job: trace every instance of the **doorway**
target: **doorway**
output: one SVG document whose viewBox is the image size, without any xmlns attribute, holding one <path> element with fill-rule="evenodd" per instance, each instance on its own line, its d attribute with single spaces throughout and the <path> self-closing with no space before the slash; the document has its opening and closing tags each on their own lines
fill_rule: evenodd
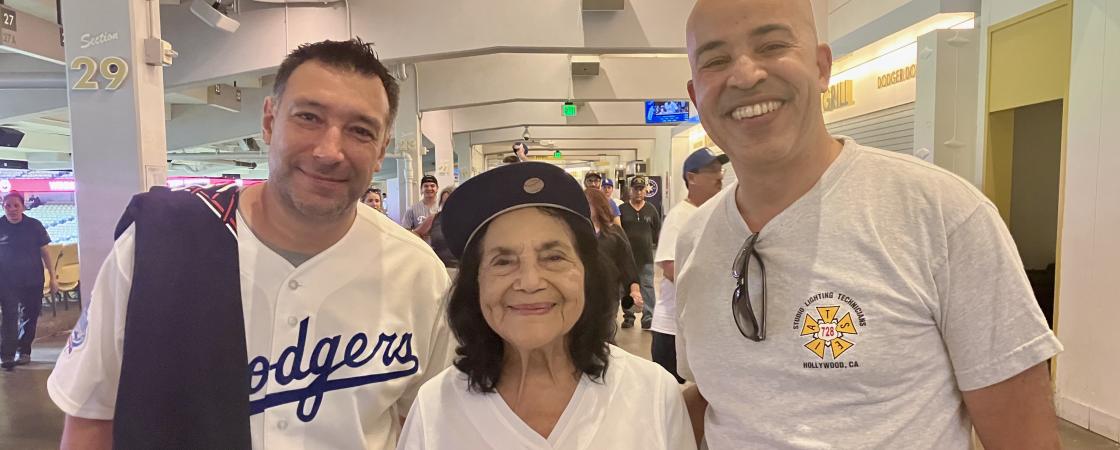
<svg viewBox="0 0 1120 450">
<path fill-rule="evenodd" d="M 1072 29 L 1070 0 L 1058 0 L 989 28 L 987 99 L 987 124 L 983 184 L 984 193 L 993 201 L 1011 231 L 1039 304 L 1052 328 L 1057 308 L 1056 287 L 1059 283 L 1061 210 L 1065 138 L 1064 109 L 1068 93 L 1070 50 Z"/>
</svg>

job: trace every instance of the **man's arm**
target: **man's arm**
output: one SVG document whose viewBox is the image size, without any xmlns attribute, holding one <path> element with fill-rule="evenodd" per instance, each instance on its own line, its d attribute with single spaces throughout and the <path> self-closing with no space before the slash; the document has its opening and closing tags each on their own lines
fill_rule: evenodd
<svg viewBox="0 0 1120 450">
<path fill-rule="evenodd" d="M 59 450 L 110 450 L 112 446 L 112 420 L 98 420 L 81 418 L 67 415 Z"/>
<path fill-rule="evenodd" d="M 698 446 L 704 441 L 704 417 L 708 406 L 708 402 L 699 391 L 697 385 L 690 383 L 682 392 L 685 401 L 685 405 L 691 421 L 693 430 Z"/>
<path fill-rule="evenodd" d="M 1043 362 L 1028 369 L 1023 372 L 997 384 L 976 390 L 963 392 L 963 398 L 977 433 L 985 449 L 989 450 L 1012 449 L 1060 449 L 1061 445 L 1058 437 L 1057 420 L 1052 398 L 1049 373 L 1047 363 Z"/>
<path fill-rule="evenodd" d="M 49 278 L 48 282 L 50 287 L 51 294 L 57 294 L 59 290 L 57 278 L 54 265 L 52 263 L 47 245 L 43 245 L 41 248 L 41 256 L 44 266 L 48 273 Z"/>
</svg>

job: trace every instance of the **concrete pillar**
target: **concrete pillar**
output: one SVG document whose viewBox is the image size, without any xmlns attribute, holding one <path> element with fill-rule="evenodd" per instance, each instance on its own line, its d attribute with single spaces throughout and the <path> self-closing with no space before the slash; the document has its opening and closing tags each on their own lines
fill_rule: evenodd
<svg viewBox="0 0 1120 450">
<path fill-rule="evenodd" d="M 396 191 L 398 208 L 396 217 L 403 217 L 404 210 L 419 200 L 419 180 L 422 175 L 422 137 L 418 110 L 417 93 L 417 83 L 415 66 L 411 64 L 405 64 L 399 74 L 404 75 L 399 79 L 400 89 L 400 99 L 397 116 L 393 127 L 396 146 L 396 151 L 401 159 L 398 162 L 398 185 Z"/>
<path fill-rule="evenodd" d="M 923 158 L 964 178 L 979 186 L 981 181 L 976 176 L 979 149 L 977 145 L 978 127 L 977 112 L 974 99 L 978 98 L 979 82 L 974 75 L 978 69 L 979 59 L 978 32 L 974 30 L 938 30 L 919 37 L 918 42 L 918 53 L 914 126 L 916 156 Z"/>
<path fill-rule="evenodd" d="M 455 184 L 454 173 L 454 150 L 452 132 L 452 119 L 450 110 L 428 111 L 422 115 L 421 122 L 422 134 L 428 138 L 435 146 L 435 175 L 438 180 L 441 189 Z"/>
<path fill-rule="evenodd" d="M 383 206 L 390 217 L 395 221 L 399 221 L 401 217 L 401 213 L 402 209 L 400 205 L 400 201 L 401 197 L 398 192 L 400 186 L 399 177 L 385 180 L 386 190 L 390 191 L 389 194 L 384 197 L 384 202 Z"/>
<path fill-rule="evenodd" d="M 111 2 L 91 2 L 87 0 L 62 0 L 62 22 L 66 31 L 65 54 L 69 69 L 67 76 L 74 172 L 76 177 L 83 304 L 88 302 L 92 283 L 113 242 L 113 231 L 121 213 L 132 195 L 166 183 L 166 141 L 163 76 L 163 67 L 145 64 L 144 39 L 160 35 L 159 3 L 148 0 L 123 0 Z"/>
<path fill-rule="evenodd" d="M 474 168 L 473 160 L 472 147 L 470 143 L 470 133 L 458 133 L 453 135 L 452 142 L 454 152 L 458 160 L 458 166 L 459 174 L 457 182 L 462 182 L 477 174 Z"/>
<path fill-rule="evenodd" d="M 671 205 L 670 201 L 678 190 L 683 188 L 676 180 L 670 177 L 672 158 L 672 127 L 664 126 L 655 127 L 655 136 L 653 148 L 648 159 L 649 167 L 649 174 L 662 176 L 662 188 L 664 204 Z"/>
</svg>

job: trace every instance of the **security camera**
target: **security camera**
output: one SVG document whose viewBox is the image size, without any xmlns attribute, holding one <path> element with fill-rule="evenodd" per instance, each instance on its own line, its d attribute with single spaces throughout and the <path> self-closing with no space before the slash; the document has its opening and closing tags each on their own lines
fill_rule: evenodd
<svg viewBox="0 0 1120 450">
<path fill-rule="evenodd" d="M 238 21 L 233 19 L 228 16 L 228 6 L 224 6 L 220 1 L 216 1 L 211 4 L 204 0 L 191 0 L 190 9 L 193 14 L 211 27 L 230 33 L 236 32 L 240 25 Z"/>
</svg>

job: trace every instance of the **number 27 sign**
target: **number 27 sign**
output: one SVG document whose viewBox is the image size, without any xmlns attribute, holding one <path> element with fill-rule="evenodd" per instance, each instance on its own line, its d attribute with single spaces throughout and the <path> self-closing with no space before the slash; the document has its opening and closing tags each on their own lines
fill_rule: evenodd
<svg viewBox="0 0 1120 450">
<path fill-rule="evenodd" d="M 104 58 L 99 61 L 87 56 L 81 56 L 73 59 L 70 65 L 70 69 L 83 71 L 81 75 L 74 83 L 71 89 L 78 90 L 96 90 L 101 89 L 101 84 L 94 78 L 100 73 L 102 78 L 108 81 L 104 89 L 111 90 L 119 89 L 127 78 L 129 71 L 129 66 L 123 58 L 113 56 Z"/>
</svg>

